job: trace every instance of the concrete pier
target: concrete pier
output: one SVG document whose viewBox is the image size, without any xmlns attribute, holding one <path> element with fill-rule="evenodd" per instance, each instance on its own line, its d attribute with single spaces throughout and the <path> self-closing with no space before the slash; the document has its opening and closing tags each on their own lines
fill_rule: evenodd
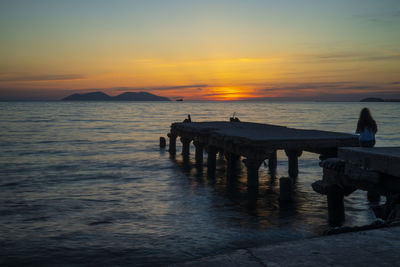
<svg viewBox="0 0 400 267">
<path fill-rule="evenodd" d="M 374 170 L 384 174 L 390 175 L 396 177 L 400 177 L 400 147 L 381 147 L 367 148 L 363 147 L 355 148 L 344 148 L 339 149 L 338 157 L 349 163 L 361 166 L 363 169 L 370 170 Z"/>
<path fill-rule="evenodd" d="M 317 153 L 324 157 L 336 155 L 338 147 L 343 146 L 358 146 L 358 136 L 351 134 L 312 130 L 295 129 L 282 126 L 244 122 L 186 122 L 184 123 L 174 123 L 171 125 L 170 138 L 170 153 L 176 153 L 175 141 L 178 136 L 181 137 L 182 145 L 182 154 L 186 157 L 189 153 L 189 146 L 191 141 L 195 141 L 196 151 L 196 161 L 200 162 L 202 160 L 201 145 L 205 148 L 208 154 L 207 163 L 209 173 L 215 173 L 215 160 L 217 151 L 223 151 L 228 160 L 228 170 L 231 171 L 235 169 L 233 165 L 237 158 L 244 157 L 247 170 L 248 186 L 258 186 L 258 169 L 265 160 L 269 160 L 269 166 L 270 170 L 274 170 L 277 165 L 276 150 L 285 150 L 288 160 L 289 176 L 295 178 L 298 174 L 298 159 L 301 155 L 303 151 Z"/>
<path fill-rule="evenodd" d="M 400 147 L 377 147 L 375 148 L 352 147 L 348 148 L 339 148 L 338 157 L 327 159 L 322 162 L 323 172 L 323 176 L 322 180 L 317 181 L 312 184 L 313 189 L 318 193 L 327 195 L 328 202 L 329 220 L 336 225 L 340 225 L 340 221 L 344 221 L 344 208 L 343 197 L 349 195 L 357 190 L 362 190 L 370 192 L 369 197 L 373 200 L 379 199 L 379 195 L 385 195 L 389 199 L 396 195 L 400 195 Z M 395 201 L 395 205 L 400 204 Z"/>
</svg>

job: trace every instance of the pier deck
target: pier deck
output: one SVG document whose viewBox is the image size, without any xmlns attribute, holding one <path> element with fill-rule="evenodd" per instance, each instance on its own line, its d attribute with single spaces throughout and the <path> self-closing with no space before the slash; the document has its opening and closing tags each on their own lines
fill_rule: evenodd
<svg viewBox="0 0 400 267">
<path fill-rule="evenodd" d="M 351 147 L 358 146 L 358 136 L 351 134 L 325 131 L 297 129 L 275 125 L 244 122 L 225 122 L 217 121 L 215 122 L 194 122 L 172 123 L 171 130 L 168 135 L 170 139 L 169 150 L 171 154 L 176 154 L 176 140 L 179 136 L 182 143 L 182 153 L 185 157 L 189 155 L 189 146 L 192 141 L 196 148 L 196 161 L 202 162 L 204 148 L 208 152 L 207 165 L 210 171 L 215 170 L 215 157 L 217 152 L 222 150 L 227 158 L 228 164 L 228 170 L 235 167 L 235 163 L 241 156 L 246 158 L 244 162 L 247 168 L 248 180 L 249 185 L 258 185 L 258 170 L 263 161 L 269 159 L 269 168 L 276 168 L 276 150 L 284 150 L 289 160 L 289 176 L 294 177 L 298 175 L 298 157 L 305 151 L 321 154 L 321 158 L 336 157 L 338 147 Z"/>
<path fill-rule="evenodd" d="M 338 153 L 338 157 L 346 162 L 354 164 L 359 165 L 363 168 L 371 171 L 375 171 L 380 173 L 397 177 L 400 179 L 400 147 L 377 147 L 371 148 L 360 147 L 356 148 L 340 148 Z"/>
</svg>

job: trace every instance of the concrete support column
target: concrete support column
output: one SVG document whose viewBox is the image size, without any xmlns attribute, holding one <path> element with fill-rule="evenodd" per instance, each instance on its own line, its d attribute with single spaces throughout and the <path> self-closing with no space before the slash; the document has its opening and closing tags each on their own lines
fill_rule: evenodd
<svg viewBox="0 0 400 267">
<path fill-rule="evenodd" d="M 165 148 L 166 144 L 166 139 L 164 137 L 160 137 L 159 142 L 160 149 L 161 148 Z"/>
<path fill-rule="evenodd" d="M 233 177 L 236 173 L 238 169 L 238 165 L 240 164 L 240 156 L 232 153 L 226 153 L 225 156 L 227 160 L 227 177 L 229 178 Z"/>
<path fill-rule="evenodd" d="M 275 149 L 274 153 L 273 151 L 269 157 L 268 162 L 268 164 L 269 170 L 272 171 L 276 170 L 277 166 L 277 152 Z"/>
<path fill-rule="evenodd" d="M 207 171 L 209 175 L 215 175 L 216 165 L 216 155 L 218 151 L 216 147 L 212 146 L 208 146 L 206 147 L 207 155 L 207 166 L 208 170 Z"/>
<path fill-rule="evenodd" d="M 181 137 L 180 139 L 182 143 L 182 155 L 186 157 L 189 156 L 190 152 L 190 144 L 191 140 L 190 139 Z"/>
<path fill-rule="evenodd" d="M 302 153 L 302 151 L 300 150 L 285 150 L 285 152 L 288 157 L 288 168 L 289 176 L 293 178 L 296 178 L 298 175 L 298 157 L 300 157 Z"/>
<path fill-rule="evenodd" d="M 203 144 L 198 141 L 194 141 L 193 143 L 196 149 L 195 150 L 195 156 L 196 164 L 201 165 L 202 165 L 203 161 L 203 154 L 204 144 Z"/>
<path fill-rule="evenodd" d="M 176 153 L 176 142 L 177 136 L 171 133 L 168 133 L 169 141 L 169 152 L 171 155 L 175 155 Z"/>
<path fill-rule="evenodd" d="M 328 203 L 328 219 L 331 226 L 340 226 L 343 222 L 345 218 L 344 207 L 344 196 L 343 189 L 339 185 L 333 184 L 328 187 L 327 197 Z"/>
<path fill-rule="evenodd" d="M 259 168 L 264 160 L 265 159 L 261 159 L 248 157 L 245 161 L 244 160 L 247 170 L 247 183 L 249 187 L 252 186 L 250 187 L 258 186 L 258 172 Z"/>
</svg>

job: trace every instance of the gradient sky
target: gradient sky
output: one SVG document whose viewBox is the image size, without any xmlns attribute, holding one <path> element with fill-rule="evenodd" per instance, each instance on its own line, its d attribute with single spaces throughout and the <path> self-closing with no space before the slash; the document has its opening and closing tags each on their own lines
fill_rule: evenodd
<svg viewBox="0 0 400 267">
<path fill-rule="evenodd" d="M 1 0 L 0 8 L 0 99 L 59 99 L 75 92 L 103 91 L 111 95 L 116 95 L 126 91 L 145 91 L 172 98 L 222 100 L 230 100 L 254 98 L 313 100 L 358 100 L 364 97 L 400 98 L 400 0 L 357 0 L 315 1 L 288 0 L 274 1 L 248 0 L 244 1 L 226 0 L 179 1 L 175 0 L 111 1 L 58 0 L 40 1 Z"/>
</svg>

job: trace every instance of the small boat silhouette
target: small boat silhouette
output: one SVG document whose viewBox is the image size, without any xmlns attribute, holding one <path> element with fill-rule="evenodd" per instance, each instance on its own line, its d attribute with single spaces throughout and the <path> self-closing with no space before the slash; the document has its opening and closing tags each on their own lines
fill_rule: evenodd
<svg viewBox="0 0 400 267">
<path fill-rule="evenodd" d="M 183 101 L 183 99 L 181 97 L 180 99 L 176 99 L 176 101 Z"/>
</svg>

